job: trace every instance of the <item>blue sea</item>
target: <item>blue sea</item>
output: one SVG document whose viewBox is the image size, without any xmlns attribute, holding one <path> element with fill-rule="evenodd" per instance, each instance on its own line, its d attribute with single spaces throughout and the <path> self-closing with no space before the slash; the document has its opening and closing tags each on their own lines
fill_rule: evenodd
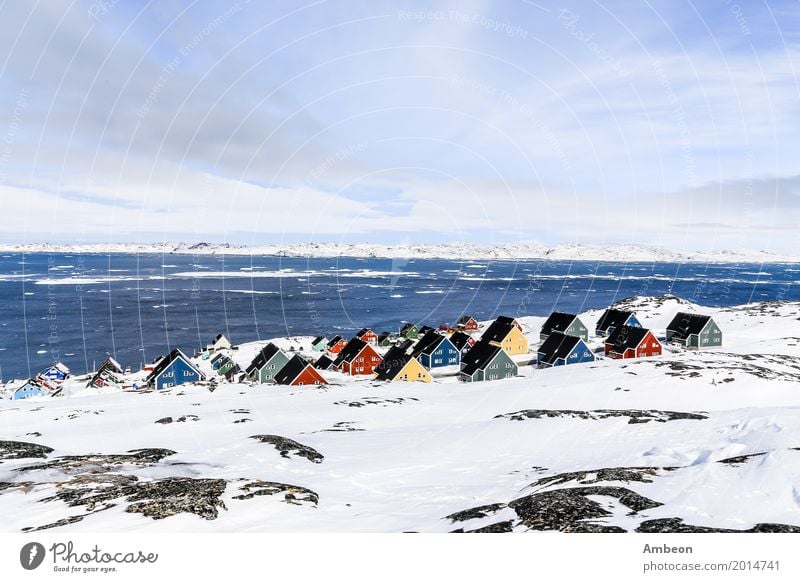
<svg viewBox="0 0 800 582">
<path fill-rule="evenodd" d="M 464 312 L 485 320 L 502 313 L 513 316 L 548 315 L 552 310 L 575 311 L 604 307 L 623 297 L 671 293 L 708 306 L 729 306 L 754 301 L 799 299 L 800 266 L 791 264 L 702 264 L 527 261 L 470 261 L 331 258 L 295 258 L 169 254 L 113 255 L 15 254 L 0 256 L 0 379 L 29 377 L 59 359 L 78 374 L 91 370 L 110 355 L 134 369 L 175 347 L 193 353 L 221 331 L 237 343 L 288 335 L 351 335 L 361 327 L 395 331 L 406 321 L 434 325 L 453 322 Z"/>
</svg>

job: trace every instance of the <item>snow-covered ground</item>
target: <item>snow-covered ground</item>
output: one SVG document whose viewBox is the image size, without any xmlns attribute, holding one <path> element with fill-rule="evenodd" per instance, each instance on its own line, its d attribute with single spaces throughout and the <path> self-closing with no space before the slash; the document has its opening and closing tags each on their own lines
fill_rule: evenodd
<svg viewBox="0 0 800 582">
<path fill-rule="evenodd" d="M 197 255 L 206 254 L 250 256 L 327 257 L 475 260 L 577 260 L 623 262 L 648 262 L 751 263 L 800 262 L 800 257 L 779 255 L 763 251 L 737 251 L 727 250 L 705 251 L 684 251 L 651 246 L 627 244 L 566 244 L 551 246 L 540 243 L 510 243 L 494 245 L 477 245 L 469 243 L 426 244 L 410 245 L 389 245 L 365 243 L 312 243 L 245 246 L 203 243 L 117 244 L 44 244 L 0 244 L 0 253 L 44 253 L 77 254 L 85 253 L 166 254 L 172 253 Z"/>
<path fill-rule="evenodd" d="M 380 532 L 517 531 L 555 529 L 566 531 L 670 531 L 705 527 L 738 530 L 800 527 L 800 303 L 775 302 L 720 309 L 705 308 L 672 298 L 636 298 L 626 302 L 659 337 L 676 310 L 712 313 L 724 333 L 724 348 L 696 353 L 669 348 L 663 357 L 641 360 L 609 361 L 544 370 L 521 367 L 521 378 L 468 385 L 444 376 L 429 384 L 354 380 L 326 372 L 333 384 L 319 388 L 220 384 L 213 392 L 203 386 L 182 387 L 167 393 L 100 392 L 68 381 L 68 397 L 0 402 L 0 529 L 8 532 L 54 526 L 69 531 L 181 532 L 250 531 Z M 520 320 L 535 345 L 543 317 Z M 234 352 L 238 363 L 246 363 L 260 346 L 251 343 Z M 282 347 L 308 348 L 308 338 L 281 339 Z M 600 311 L 581 314 L 592 329 Z"/>
</svg>

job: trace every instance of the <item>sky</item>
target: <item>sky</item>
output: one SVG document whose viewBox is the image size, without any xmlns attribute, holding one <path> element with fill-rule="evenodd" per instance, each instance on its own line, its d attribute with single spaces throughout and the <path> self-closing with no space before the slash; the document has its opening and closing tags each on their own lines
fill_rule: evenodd
<svg viewBox="0 0 800 582">
<path fill-rule="evenodd" d="M 525 0 L 437 2 L 278 1 L 50 1 L 0 2 L 0 207 L 6 219 L 0 233 L 2 242 L 207 242 L 241 244 L 324 242 L 431 243 L 465 241 L 480 244 L 517 242 L 639 244 L 698 250 L 756 250 L 800 254 L 800 18 L 800 4 L 794 1 L 532 2 Z"/>
</svg>

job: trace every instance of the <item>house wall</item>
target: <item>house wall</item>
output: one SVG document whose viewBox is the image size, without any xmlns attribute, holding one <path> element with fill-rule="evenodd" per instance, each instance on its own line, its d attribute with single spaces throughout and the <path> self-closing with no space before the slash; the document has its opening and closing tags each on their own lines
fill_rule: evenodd
<svg viewBox="0 0 800 582">
<path fill-rule="evenodd" d="M 512 327 L 510 332 L 502 342 L 501 346 L 506 353 L 510 355 L 519 355 L 528 353 L 529 346 L 528 341 L 524 334 L 516 327 Z"/>
<path fill-rule="evenodd" d="M 579 318 L 576 318 L 564 332 L 565 335 L 569 335 L 579 337 L 585 341 L 588 341 L 588 331 L 587 327 L 583 324 Z"/>
<path fill-rule="evenodd" d="M 282 352 L 278 352 L 264 365 L 258 372 L 258 381 L 262 384 L 274 383 L 274 376 L 289 362 L 289 357 Z"/>
<path fill-rule="evenodd" d="M 722 332 L 712 318 L 698 336 L 697 345 L 692 347 L 703 348 L 718 347 L 722 345 Z"/>
<path fill-rule="evenodd" d="M 191 366 L 181 358 L 176 358 L 155 380 L 155 387 L 159 390 L 188 383 L 199 381 L 201 378 L 198 372 Z"/>
<path fill-rule="evenodd" d="M 303 372 L 292 382 L 292 386 L 310 385 L 322 385 L 327 384 L 327 381 L 315 370 L 308 365 Z"/>
<path fill-rule="evenodd" d="M 417 360 L 412 358 L 405 365 L 394 379 L 396 381 L 419 381 L 427 383 L 433 382 L 430 374 Z"/>
</svg>

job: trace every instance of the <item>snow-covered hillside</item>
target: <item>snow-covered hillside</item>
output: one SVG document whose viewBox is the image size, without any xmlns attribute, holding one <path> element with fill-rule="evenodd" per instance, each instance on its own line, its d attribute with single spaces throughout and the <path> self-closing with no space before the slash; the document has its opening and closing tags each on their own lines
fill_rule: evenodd
<svg viewBox="0 0 800 582">
<path fill-rule="evenodd" d="M 44 253 L 77 254 L 85 253 L 170 254 L 203 255 L 207 254 L 247 256 L 328 257 L 472 260 L 576 260 L 622 262 L 774 263 L 800 263 L 800 257 L 779 255 L 761 251 L 683 251 L 643 245 L 623 244 L 567 244 L 550 246 L 539 243 L 510 243 L 494 245 L 478 245 L 467 243 L 388 245 L 365 243 L 316 243 L 245 246 L 202 243 L 193 244 L 177 243 L 155 244 L 0 244 L 0 253 Z"/>
<path fill-rule="evenodd" d="M 0 402 L 0 530 L 15 531 L 54 527 L 74 531 L 320 531 L 420 532 L 561 530 L 566 531 L 700 531 L 708 529 L 800 532 L 800 304 L 791 302 L 762 303 L 723 309 L 704 308 L 673 297 L 640 297 L 624 301 L 658 336 L 678 309 L 713 314 L 724 333 L 724 348 L 693 353 L 670 347 L 662 358 L 610 361 L 543 370 L 522 366 L 520 378 L 465 385 L 446 375 L 429 384 L 353 380 L 327 373 L 333 384 L 319 388 L 219 384 L 213 392 L 202 386 L 181 388 L 168 393 L 102 392 L 71 383 L 67 397 Z M 534 341 L 543 318 L 522 318 L 522 326 Z M 236 361 L 247 362 L 259 345 L 241 346 Z M 283 347 L 307 345 L 307 338 L 282 339 Z M 581 314 L 592 329 L 600 312 Z"/>
</svg>

